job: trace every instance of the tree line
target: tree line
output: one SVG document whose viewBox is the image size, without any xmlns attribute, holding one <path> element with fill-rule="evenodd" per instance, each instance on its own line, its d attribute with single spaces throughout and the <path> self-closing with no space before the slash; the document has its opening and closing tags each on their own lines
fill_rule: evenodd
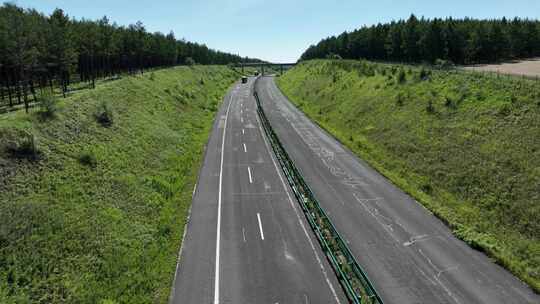
<svg viewBox="0 0 540 304">
<path fill-rule="evenodd" d="M 439 59 L 459 64 L 491 63 L 520 58 L 527 58 L 540 56 L 540 21 L 516 18 L 509 20 L 505 18 L 489 20 L 441 18 L 430 19 L 418 18 L 413 14 L 407 20 L 394 21 L 390 23 L 366 26 L 351 32 L 347 32 L 321 40 L 318 44 L 310 46 L 301 56 L 302 60 L 319 58 L 338 57 L 349 59 L 362 59 L 415 63 L 425 62 L 434 63 Z"/>
<path fill-rule="evenodd" d="M 150 68 L 171 66 L 185 64 L 222 64 L 242 62 L 256 62 L 260 60 L 214 50 L 205 45 L 177 39 L 172 31 L 166 35 L 160 32 L 150 33 L 140 21 L 125 27 L 112 22 L 107 17 L 97 20 L 78 20 L 70 18 L 63 10 L 57 9 L 49 16 L 43 14 L 34 9 L 25 9 L 9 3 L 4 3 L 0 8 L 0 102 L 9 99 L 8 104 L 21 103 L 22 98 L 25 103 L 28 96 L 36 97 L 36 90 L 48 86 L 59 85 L 64 93 L 71 81 L 93 81 L 97 78 L 114 76 L 124 72 L 131 73 L 140 72 Z"/>
</svg>

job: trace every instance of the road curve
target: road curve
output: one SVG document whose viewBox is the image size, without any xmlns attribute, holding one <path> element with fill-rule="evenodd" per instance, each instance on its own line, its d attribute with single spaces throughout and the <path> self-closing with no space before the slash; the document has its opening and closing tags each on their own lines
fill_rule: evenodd
<svg viewBox="0 0 540 304">
<path fill-rule="evenodd" d="M 279 138 L 325 210 L 359 262 L 366 271 L 386 304 L 439 303 L 462 304 L 477 303 L 496 304 L 511 304 L 540 303 L 540 297 L 527 286 L 483 254 L 471 248 L 455 237 L 445 225 L 417 202 L 398 188 L 339 143 L 331 136 L 312 122 L 286 99 L 276 86 L 272 77 L 262 77 L 257 84 L 257 90 L 267 116 Z"/>
<path fill-rule="evenodd" d="M 217 115 L 207 147 L 197 186 L 194 191 L 191 213 L 176 272 L 170 302 L 186 304 L 219 303 L 346 303 L 342 290 L 301 212 L 283 179 L 281 172 L 261 131 L 252 94 L 254 78 L 250 78 L 247 84 L 236 84 L 227 95 Z"/>
</svg>

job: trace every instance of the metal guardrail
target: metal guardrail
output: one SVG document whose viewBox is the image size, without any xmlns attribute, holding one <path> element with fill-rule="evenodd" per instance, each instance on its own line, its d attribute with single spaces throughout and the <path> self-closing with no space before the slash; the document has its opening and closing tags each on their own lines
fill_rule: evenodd
<svg viewBox="0 0 540 304">
<path fill-rule="evenodd" d="M 290 158 L 273 129 L 263 110 L 258 94 L 255 89 L 254 94 L 257 105 L 257 111 L 261 121 L 264 130 L 291 188 L 320 244 L 336 274 L 338 279 L 351 303 L 359 304 L 363 303 L 378 304 L 383 304 L 382 300 L 369 280 L 366 274 L 356 260 L 315 197 L 299 171 Z"/>
</svg>

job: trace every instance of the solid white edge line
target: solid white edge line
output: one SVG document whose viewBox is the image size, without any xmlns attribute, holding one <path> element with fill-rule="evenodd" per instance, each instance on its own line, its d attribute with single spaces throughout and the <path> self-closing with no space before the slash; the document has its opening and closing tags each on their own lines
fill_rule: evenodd
<svg viewBox="0 0 540 304">
<path fill-rule="evenodd" d="M 260 216 L 260 213 L 257 213 L 258 222 L 260 231 L 261 239 L 264 240 L 264 235 L 263 231 L 262 224 Z"/>
<path fill-rule="evenodd" d="M 191 215 L 193 204 L 190 204 L 186 221 L 184 227 L 181 244 L 178 255 L 177 260 L 176 268 L 170 295 L 169 300 L 170 304 L 173 301 L 175 293 L 176 284 L 178 272 L 180 266 L 180 262 L 181 260 L 185 242 L 185 238 L 187 234 L 188 223 L 189 223 L 191 219 Z"/>
<path fill-rule="evenodd" d="M 271 158 L 275 168 L 284 188 L 291 206 L 295 212 L 298 220 L 311 247 L 316 258 L 327 283 L 334 297 L 335 301 L 339 304 L 341 303 L 334 287 L 328 276 L 328 275 L 321 259 L 318 254 L 314 245 L 296 207 L 289 192 L 289 188 L 283 179 L 282 174 L 277 164 L 272 151 L 270 148 L 261 125 L 259 118 L 257 117 L 258 125 L 259 129 L 267 150 Z"/>
<path fill-rule="evenodd" d="M 223 177 L 223 173 L 224 149 L 226 134 L 228 117 L 230 108 L 232 103 L 232 93 L 229 98 L 229 103 L 225 117 L 224 127 L 222 139 L 221 158 L 219 180 L 218 205 L 217 221 L 216 244 L 216 256 L 215 267 L 214 300 L 214 304 L 219 304 L 219 296 L 220 264 L 220 244 L 221 212 L 222 191 Z"/>
</svg>

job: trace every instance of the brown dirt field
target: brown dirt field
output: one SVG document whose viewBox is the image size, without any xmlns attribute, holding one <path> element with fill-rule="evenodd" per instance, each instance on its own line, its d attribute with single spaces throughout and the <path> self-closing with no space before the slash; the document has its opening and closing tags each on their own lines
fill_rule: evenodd
<svg viewBox="0 0 540 304">
<path fill-rule="evenodd" d="M 478 71 L 499 72 L 502 74 L 523 75 L 533 77 L 540 77 L 540 57 L 532 59 L 507 63 L 497 64 L 482 65 L 478 65 L 463 67 L 467 70 Z"/>
</svg>

